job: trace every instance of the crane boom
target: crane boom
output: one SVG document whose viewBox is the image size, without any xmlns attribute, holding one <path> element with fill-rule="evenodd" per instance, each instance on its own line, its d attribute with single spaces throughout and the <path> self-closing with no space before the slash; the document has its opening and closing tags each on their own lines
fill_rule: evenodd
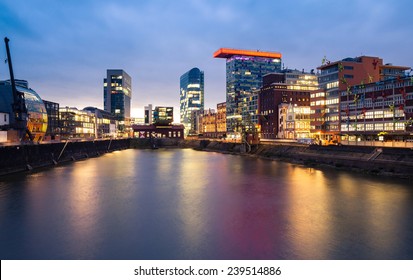
<svg viewBox="0 0 413 280">
<path fill-rule="evenodd" d="M 13 97 L 13 102 L 12 107 L 15 120 L 14 128 L 19 131 L 19 137 L 22 141 L 26 133 L 27 133 L 31 141 L 33 141 L 33 136 L 30 132 L 27 127 L 28 112 L 25 104 L 24 93 L 17 90 L 14 75 L 11 56 L 9 46 L 9 40 L 6 36 L 4 39 L 6 47 L 8 65 L 10 74 L 10 79 Z"/>
</svg>

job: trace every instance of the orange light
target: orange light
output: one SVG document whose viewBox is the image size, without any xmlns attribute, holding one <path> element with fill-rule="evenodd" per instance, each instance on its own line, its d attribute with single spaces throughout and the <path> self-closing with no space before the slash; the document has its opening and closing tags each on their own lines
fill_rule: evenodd
<svg viewBox="0 0 413 280">
<path fill-rule="evenodd" d="M 282 56 L 281 53 L 276 52 L 272 52 L 258 51 L 260 50 L 255 51 L 245 50 L 241 50 L 225 48 L 220 48 L 220 49 L 216 51 L 213 55 L 214 58 L 229 58 L 235 55 L 247 56 L 256 57 L 261 57 L 277 59 L 281 59 Z"/>
</svg>

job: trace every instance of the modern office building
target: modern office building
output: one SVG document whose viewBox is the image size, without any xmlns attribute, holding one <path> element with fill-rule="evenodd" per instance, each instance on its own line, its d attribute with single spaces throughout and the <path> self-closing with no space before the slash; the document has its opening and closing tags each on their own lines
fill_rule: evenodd
<svg viewBox="0 0 413 280">
<path fill-rule="evenodd" d="M 191 112 L 191 127 L 193 130 L 194 131 L 190 134 L 185 136 L 195 136 L 202 133 L 201 122 L 202 122 L 202 118 L 204 111 L 205 110 L 195 110 Z M 191 135 L 192 134 L 194 135 Z"/>
<path fill-rule="evenodd" d="M 61 139 L 91 139 L 96 138 L 96 126 L 95 114 L 89 111 L 81 110 L 76 109 L 78 108 L 66 107 L 60 107 L 59 109 L 60 117 L 60 125 Z"/>
<path fill-rule="evenodd" d="M 263 83 L 263 75 L 270 73 L 281 71 L 281 54 L 276 52 L 252 51 L 222 48 L 215 52 L 213 56 L 216 58 L 226 58 L 226 102 L 227 132 L 241 131 L 242 127 L 242 112 L 245 99 L 248 95 L 261 88 Z"/>
<path fill-rule="evenodd" d="M 384 140 L 413 141 L 413 77 L 409 76 L 402 76 L 392 79 L 386 79 L 379 82 L 353 86 L 348 90 L 342 90 L 339 92 L 340 106 L 340 121 L 341 141 L 350 141 L 345 144 L 356 144 L 361 141 L 367 141 L 371 143 L 375 141 L 379 142 Z"/>
<path fill-rule="evenodd" d="M 312 133 L 320 135 L 320 140 L 339 142 L 342 118 L 341 120 L 340 108 L 341 98 L 340 94 L 344 91 L 350 92 L 352 87 L 356 85 L 362 87 L 366 84 L 393 79 L 397 77 L 404 76 L 404 71 L 411 68 L 402 66 L 394 66 L 390 64 L 383 64 L 383 59 L 377 57 L 361 56 L 353 58 L 346 58 L 339 61 L 331 62 L 324 59 L 323 64 L 318 68 L 321 72 L 319 78 L 319 86 L 321 90 L 315 94 L 319 95 L 316 96 L 318 104 L 312 104 L 318 108 L 312 108 L 312 114 L 311 118 L 315 120 L 311 123 Z"/>
<path fill-rule="evenodd" d="M 153 112 L 153 124 L 158 125 L 165 125 L 167 126 L 172 124 L 173 122 L 173 107 L 157 106 L 156 106 L 154 111 Z"/>
<path fill-rule="evenodd" d="M 47 127 L 46 136 L 49 140 L 58 140 L 60 132 L 59 125 L 59 103 L 43 100 L 47 113 L 48 119 L 48 123 Z"/>
<path fill-rule="evenodd" d="M 187 72 L 180 77 L 180 121 L 185 127 L 185 135 L 191 134 L 195 134 L 195 129 L 191 124 L 191 115 L 193 111 L 200 110 L 204 110 L 204 72 L 197 68 L 193 68 Z"/>
<path fill-rule="evenodd" d="M 123 122 L 130 117 L 131 108 L 132 88 L 131 78 L 124 70 L 118 69 L 107 69 L 107 76 L 104 80 L 104 110 L 110 112 L 115 116 L 118 121 Z"/>
<path fill-rule="evenodd" d="M 95 116 L 95 134 L 97 138 L 105 138 L 116 137 L 117 127 L 117 121 L 114 115 L 111 113 L 107 111 L 95 107 L 89 106 L 91 107 L 85 107 L 82 111 L 87 111 L 93 113 Z"/>
<path fill-rule="evenodd" d="M 253 93 L 249 93 L 244 97 L 242 111 L 242 123 L 247 131 L 256 131 L 258 128 L 258 102 L 259 90 L 254 90 L 254 92 Z"/>
<path fill-rule="evenodd" d="M 280 123 L 279 108 L 279 104 L 290 104 L 293 106 L 310 106 L 310 93 L 318 88 L 317 75 L 312 71 L 308 73 L 303 71 L 285 69 L 280 73 L 272 73 L 264 76 L 263 80 L 264 86 L 260 89 L 258 98 L 259 100 L 258 109 L 261 138 L 266 139 L 274 139 L 286 134 L 279 134 Z"/>
</svg>

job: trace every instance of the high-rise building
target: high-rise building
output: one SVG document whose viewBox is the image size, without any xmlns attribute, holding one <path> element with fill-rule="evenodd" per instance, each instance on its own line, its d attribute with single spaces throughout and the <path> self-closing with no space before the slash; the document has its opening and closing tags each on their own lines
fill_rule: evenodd
<svg viewBox="0 0 413 280">
<path fill-rule="evenodd" d="M 193 68 L 187 72 L 180 77 L 180 121 L 185 127 L 185 135 L 191 134 L 195 134 L 195 129 L 191 124 L 191 112 L 198 110 L 204 110 L 204 72 L 199 70 L 198 68 Z"/>
<path fill-rule="evenodd" d="M 132 89 L 131 78 L 124 70 L 116 69 L 107 69 L 107 76 L 104 80 L 104 110 L 110 112 L 115 115 L 116 119 L 121 122 L 126 120 L 126 119 L 130 118 L 131 106 Z"/>
<path fill-rule="evenodd" d="M 226 58 L 226 105 L 227 131 L 231 132 L 239 130 L 242 123 L 242 111 L 244 106 L 245 98 L 256 90 L 260 89 L 263 83 L 262 79 L 265 74 L 281 71 L 281 54 L 276 52 L 251 51 L 221 48 L 215 52 L 213 56 L 216 58 Z"/>
</svg>

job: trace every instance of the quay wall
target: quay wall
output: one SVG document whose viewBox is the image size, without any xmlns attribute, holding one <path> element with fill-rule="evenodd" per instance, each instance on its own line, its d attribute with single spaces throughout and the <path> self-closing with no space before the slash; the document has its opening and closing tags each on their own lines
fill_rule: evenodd
<svg viewBox="0 0 413 280">
<path fill-rule="evenodd" d="M 413 179 L 413 149 L 407 148 L 397 148 L 358 146 L 326 146 L 291 144 L 263 144 L 252 146 L 249 152 L 243 144 L 219 142 L 212 142 L 205 140 L 199 143 L 197 150 L 212 151 L 235 154 L 240 154 L 274 160 L 278 160 L 302 164 L 309 166 L 328 166 L 337 169 L 350 170 L 354 171 L 380 175 L 393 176 L 404 178 Z"/>
<path fill-rule="evenodd" d="M 109 152 L 126 149 L 130 147 L 130 139 L 120 139 L 118 140 L 80 141 L 78 142 L 66 142 L 25 145 L 0 146 L 0 176 L 8 174 L 57 165 L 62 163 L 84 159 L 91 157 L 96 157 Z"/>
<path fill-rule="evenodd" d="M 383 148 L 363 146 L 311 146 L 287 143 L 277 144 L 263 144 L 251 146 L 251 150 L 243 144 L 204 140 L 160 139 L 118 139 L 116 140 L 108 140 L 54 143 L 12 146 L 0 146 L 0 176 L 12 173 L 21 172 L 44 167 L 49 167 L 63 163 L 92 157 L 96 157 L 109 152 L 131 148 L 136 149 L 171 148 L 192 148 L 198 150 L 226 153 L 284 161 L 312 166 L 328 166 L 337 169 L 350 170 L 374 174 L 394 176 L 413 179 L 413 149 L 405 148 Z"/>
</svg>

